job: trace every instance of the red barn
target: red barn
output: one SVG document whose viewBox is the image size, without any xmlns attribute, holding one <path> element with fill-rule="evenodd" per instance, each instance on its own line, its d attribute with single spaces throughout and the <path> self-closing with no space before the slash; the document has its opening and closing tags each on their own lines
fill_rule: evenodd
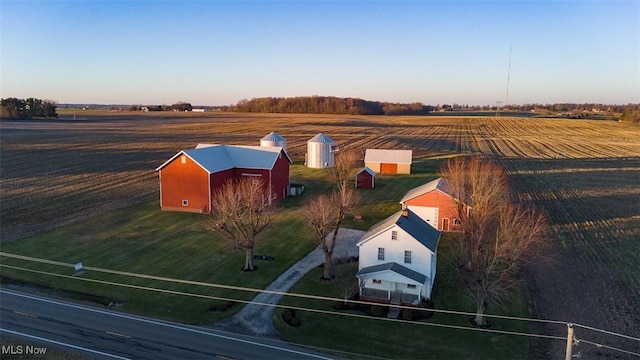
<svg viewBox="0 0 640 360">
<path fill-rule="evenodd" d="M 366 166 L 356 174 L 356 188 L 371 189 L 375 188 L 375 177 L 376 173 Z"/>
<path fill-rule="evenodd" d="M 266 187 L 265 191 L 270 203 L 278 201 L 287 196 L 289 185 L 289 167 L 292 162 L 289 156 L 281 147 L 254 146 L 217 145 L 201 144 L 194 149 L 182 150 L 168 160 L 155 170 L 159 172 L 160 190 L 160 205 L 162 210 L 171 211 L 198 212 L 208 212 L 211 208 L 211 198 L 216 189 L 223 185 L 230 179 L 239 179 L 243 177 L 258 177 L 263 179 Z"/>
<path fill-rule="evenodd" d="M 460 221 L 457 210 L 456 201 L 449 190 L 446 182 L 444 178 L 439 178 L 428 183 L 415 188 L 409 191 L 400 202 L 402 205 L 402 209 L 409 209 L 436 229 L 442 231 L 455 231 L 460 230 Z M 464 204 L 465 212 L 470 210 L 469 204 Z"/>
</svg>

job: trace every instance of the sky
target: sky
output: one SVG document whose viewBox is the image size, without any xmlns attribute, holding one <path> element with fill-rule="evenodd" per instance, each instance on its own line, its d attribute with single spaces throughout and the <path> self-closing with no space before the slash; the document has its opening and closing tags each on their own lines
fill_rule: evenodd
<svg viewBox="0 0 640 360">
<path fill-rule="evenodd" d="M 256 97 L 337 96 L 387 102 L 480 105 L 540 103 L 590 103 L 623 104 L 640 102 L 640 1 L 427 1 L 319 1 L 165 1 L 142 0 L 118 1 L 0 1 L 0 97 L 37 98 L 66 103 L 127 104 L 171 104 L 182 100 L 195 105 L 228 105 Z"/>
</svg>

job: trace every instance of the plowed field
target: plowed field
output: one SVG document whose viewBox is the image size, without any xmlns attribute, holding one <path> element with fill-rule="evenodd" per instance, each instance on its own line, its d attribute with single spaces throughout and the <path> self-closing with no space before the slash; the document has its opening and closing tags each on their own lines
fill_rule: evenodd
<svg viewBox="0 0 640 360">
<path fill-rule="evenodd" d="M 412 149 L 415 161 L 442 155 L 481 153 L 501 160 L 509 171 L 518 198 L 547 210 L 551 220 L 551 233 L 559 259 L 553 263 L 531 268 L 532 309 L 536 316 L 574 322 L 640 337 L 640 126 L 632 124 L 598 121 L 544 119 L 461 117 L 403 117 L 237 114 L 209 113 L 202 114 L 78 113 L 76 117 L 64 114 L 56 121 L 0 121 L 0 213 L 2 241 L 10 241 L 84 219 L 100 213 L 156 199 L 158 195 L 157 167 L 179 150 L 193 147 L 199 142 L 258 145 L 261 137 L 275 130 L 287 139 L 289 153 L 295 161 L 304 161 L 307 140 L 321 131 L 333 138 L 337 145 L 363 150 L 367 148 Z M 628 340 L 598 336 L 577 328 L 576 337 L 630 349 Z M 533 343 L 536 349 L 531 356 L 543 358 L 563 351 L 564 344 Z M 587 345 L 578 345 L 583 354 L 616 354 Z M 564 336 L 566 329 L 546 328 L 546 332 Z"/>
</svg>

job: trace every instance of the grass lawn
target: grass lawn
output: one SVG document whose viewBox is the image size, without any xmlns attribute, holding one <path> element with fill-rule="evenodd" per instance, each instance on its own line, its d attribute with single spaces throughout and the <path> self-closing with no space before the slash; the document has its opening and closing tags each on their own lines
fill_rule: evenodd
<svg viewBox="0 0 640 360">
<path fill-rule="evenodd" d="M 291 181 L 306 184 L 303 196 L 287 198 L 279 204 L 272 222 L 256 243 L 255 253 L 272 255 L 277 260 L 271 261 L 256 260 L 257 272 L 240 272 L 244 259 L 244 253 L 233 249 L 230 243 L 203 228 L 202 215 L 198 214 L 160 211 L 157 200 L 95 217 L 87 221 L 0 245 L 3 252 L 74 264 L 81 261 L 87 266 L 180 279 L 261 289 L 265 288 L 294 263 L 316 247 L 312 233 L 299 210 L 299 206 L 312 194 L 327 191 L 331 188 L 327 170 L 307 168 L 298 162 L 291 167 Z M 242 305 L 232 306 L 228 312 L 208 312 L 209 306 L 223 304 L 227 301 L 163 293 L 87 281 L 92 280 L 122 283 L 144 287 L 153 287 L 179 292 L 186 292 L 213 297 L 248 300 L 256 296 L 255 292 L 217 289 L 87 271 L 82 277 L 70 277 L 73 268 L 31 262 L 2 257 L 2 276 L 4 282 L 19 281 L 46 287 L 51 289 L 81 294 L 83 298 L 100 299 L 105 302 L 115 301 L 124 311 L 194 324 L 210 323 L 237 311 Z M 374 223 L 399 210 L 398 201 L 406 191 L 434 178 L 439 161 L 418 161 L 414 166 L 415 175 L 380 176 L 377 189 L 363 191 L 363 203 L 359 211 L 365 220 L 357 223 L 348 216 L 343 226 L 365 230 Z M 61 275 L 66 277 L 47 275 L 6 267 L 13 266 Z"/>
<path fill-rule="evenodd" d="M 436 313 L 431 318 L 411 323 L 400 320 L 395 321 L 384 318 L 364 318 L 326 314 L 296 310 L 296 315 L 301 321 L 301 325 L 295 328 L 286 324 L 282 318 L 285 307 L 309 308 L 335 312 L 345 315 L 351 314 L 366 315 L 360 310 L 333 310 L 333 302 L 286 297 L 274 313 L 274 323 L 285 340 L 323 349 L 334 349 L 340 356 L 357 358 L 370 357 L 402 359 L 525 359 L 528 340 L 524 337 L 475 331 L 468 321 L 471 316 Z M 445 258 L 448 251 L 445 244 L 439 251 L 438 273 L 433 298 L 437 309 L 474 312 L 474 303 L 459 286 L 454 270 L 448 265 Z M 321 279 L 323 272 L 321 268 L 317 268 L 305 276 L 290 292 L 341 298 L 340 291 L 336 285 Z M 490 313 L 524 317 L 528 315 L 526 302 L 522 293 L 516 293 L 505 308 L 489 307 Z M 492 329 L 526 333 L 529 328 L 526 322 L 496 319 L 488 319 L 492 324 Z M 450 329 L 437 326 L 438 323 L 468 328 L 470 330 Z M 357 271 L 357 264 L 349 264 L 354 275 Z"/>
</svg>

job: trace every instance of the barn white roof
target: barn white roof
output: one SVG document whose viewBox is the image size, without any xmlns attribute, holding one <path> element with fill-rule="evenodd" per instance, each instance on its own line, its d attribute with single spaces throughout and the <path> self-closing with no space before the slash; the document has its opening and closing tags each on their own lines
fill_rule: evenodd
<svg viewBox="0 0 640 360">
<path fill-rule="evenodd" d="M 210 144 L 198 144 L 195 149 L 182 150 L 175 155 L 156 169 L 158 171 L 182 154 L 186 155 L 208 172 L 212 173 L 233 168 L 260 169 L 271 170 L 282 151 L 290 162 L 292 162 L 288 155 L 281 147 L 261 146 L 246 146 L 232 145 Z"/>
<path fill-rule="evenodd" d="M 365 162 L 384 163 L 389 163 L 412 164 L 412 150 L 398 150 L 376 149 L 366 149 L 365 156 Z"/>
<path fill-rule="evenodd" d="M 357 172 L 357 174 L 359 174 L 363 172 L 366 172 L 373 176 L 377 175 L 376 174 L 373 170 L 366 166 L 364 168 Z"/>
</svg>

